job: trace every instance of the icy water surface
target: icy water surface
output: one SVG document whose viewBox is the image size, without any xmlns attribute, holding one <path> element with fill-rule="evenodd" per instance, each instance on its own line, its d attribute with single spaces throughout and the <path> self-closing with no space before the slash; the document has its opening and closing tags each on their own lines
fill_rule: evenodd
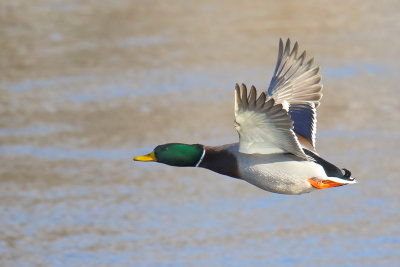
<svg viewBox="0 0 400 267">
<path fill-rule="evenodd" d="M 252 1 L 191 2 L 185 1 L 37 1 L 12 1 L 1 2 L 0 99 L 0 266 L 353 266 L 395 266 L 400 264 L 399 188 L 400 106 L 399 74 L 400 31 L 398 2 L 352 1 Z M 340 166 L 351 170 L 360 184 L 324 190 L 300 196 L 287 196 L 268 193 L 242 181 L 194 168 L 174 168 L 158 164 L 133 162 L 131 157 L 149 152 L 156 144 L 171 142 L 202 143 L 212 145 L 237 142 L 237 135 L 233 127 L 233 89 L 236 82 L 256 85 L 259 90 L 266 88 L 273 72 L 279 37 L 298 40 L 302 49 L 315 58 L 323 76 L 324 96 L 318 112 L 317 148 L 321 155 Z"/>
</svg>

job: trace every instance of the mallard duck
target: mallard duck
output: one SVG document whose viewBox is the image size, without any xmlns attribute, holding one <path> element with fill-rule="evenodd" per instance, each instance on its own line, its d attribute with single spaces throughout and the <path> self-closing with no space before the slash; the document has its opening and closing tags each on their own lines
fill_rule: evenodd
<svg viewBox="0 0 400 267">
<path fill-rule="evenodd" d="M 307 60 L 305 51 L 298 56 L 298 42 L 291 49 L 291 41 L 287 39 L 285 46 L 280 38 L 278 57 L 274 73 L 268 89 L 258 95 L 256 88 L 252 86 L 249 93 L 245 84 L 235 86 L 235 118 L 234 125 L 239 135 L 239 142 L 220 146 L 209 146 L 198 144 L 169 143 L 157 146 L 152 152 L 146 155 L 135 157 L 134 161 L 151 161 L 179 167 L 199 167 L 208 169 L 220 174 L 244 180 L 266 191 L 283 194 L 299 194 L 306 193 L 319 189 L 323 189 L 356 183 L 347 169 L 341 169 L 330 163 L 319 156 L 315 149 L 316 131 L 316 110 L 320 104 L 322 86 L 318 66 L 313 67 L 313 58 Z"/>
</svg>

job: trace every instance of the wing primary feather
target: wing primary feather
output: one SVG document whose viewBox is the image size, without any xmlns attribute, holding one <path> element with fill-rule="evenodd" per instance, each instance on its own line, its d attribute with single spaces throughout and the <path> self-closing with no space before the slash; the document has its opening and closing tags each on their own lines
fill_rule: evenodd
<svg viewBox="0 0 400 267">
<path fill-rule="evenodd" d="M 266 98 L 265 92 L 262 92 L 258 98 L 256 102 L 256 109 L 260 109 L 263 108 L 264 104 L 265 104 Z"/>
<path fill-rule="evenodd" d="M 276 105 L 271 108 L 270 107 L 269 115 L 272 116 L 278 113 L 282 110 L 282 105 L 280 104 L 276 104 Z"/>
<path fill-rule="evenodd" d="M 290 54 L 291 59 L 292 57 L 295 58 L 297 57 L 298 47 L 298 42 L 296 41 L 291 53 Z"/>
<path fill-rule="evenodd" d="M 255 86 L 253 85 L 250 90 L 249 96 L 248 99 L 249 108 L 252 109 L 254 109 L 256 106 L 256 98 L 257 92 Z"/>
<path fill-rule="evenodd" d="M 301 55 L 299 56 L 298 60 L 300 60 L 302 66 L 302 62 L 303 64 L 305 57 L 306 59 L 306 51 L 303 51 Z"/>
<path fill-rule="evenodd" d="M 312 66 L 314 62 L 314 58 L 311 58 L 308 62 L 307 60 L 306 66 L 311 67 L 311 64 Z M 318 69 L 319 71 L 319 66 Z"/>
<path fill-rule="evenodd" d="M 240 111 L 243 107 L 243 106 L 240 94 L 240 88 L 238 84 L 236 82 L 235 89 L 235 110 L 236 112 Z"/>
<path fill-rule="evenodd" d="M 265 103 L 263 109 L 263 111 L 265 111 L 269 109 L 273 106 L 275 102 L 273 98 L 270 99 L 266 102 Z"/>
<path fill-rule="evenodd" d="M 247 89 L 246 85 L 242 83 L 241 87 L 242 93 L 241 97 L 243 106 L 243 108 L 246 108 L 248 106 L 247 93 Z"/>
<path fill-rule="evenodd" d="M 279 50 L 278 55 L 277 62 L 274 73 L 274 75 L 275 77 L 277 73 L 281 62 L 282 62 L 283 52 L 283 42 L 281 38 L 280 37 L 279 44 Z"/>
<path fill-rule="evenodd" d="M 290 46 L 291 42 L 289 38 L 288 38 L 286 42 L 285 48 L 284 51 L 284 56 L 288 56 L 290 51 Z"/>
</svg>

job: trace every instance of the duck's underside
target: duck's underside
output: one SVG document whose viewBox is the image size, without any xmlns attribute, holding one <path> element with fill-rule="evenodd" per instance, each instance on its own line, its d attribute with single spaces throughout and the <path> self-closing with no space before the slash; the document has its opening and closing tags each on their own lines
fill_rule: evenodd
<svg viewBox="0 0 400 267">
<path fill-rule="evenodd" d="M 307 193 L 319 189 L 325 189 L 356 182 L 350 176 L 351 174 L 348 170 L 339 168 L 318 156 L 310 151 L 305 152 L 313 159 L 308 161 L 299 161 L 293 155 L 287 154 L 279 154 L 267 156 L 260 155 L 260 161 L 253 162 L 247 165 L 245 159 L 239 164 L 242 177 L 244 180 L 265 190 L 277 193 L 286 194 L 298 194 Z M 265 161 L 261 162 L 263 157 Z"/>
</svg>

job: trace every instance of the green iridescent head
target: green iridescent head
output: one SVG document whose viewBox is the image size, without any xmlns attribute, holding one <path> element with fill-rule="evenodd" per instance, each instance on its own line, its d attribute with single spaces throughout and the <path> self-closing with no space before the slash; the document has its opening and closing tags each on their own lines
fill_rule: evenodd
<svg viewBox="0 0 400 267">
<path fill-rule="evenodd" d="M 189 144 L 172 143 L 160 145 L 155 148 L 152 152 L 146 155 L 140 156 L 134 158 L 135 161 L 152 161 L 162 163 L 173 166 L 186 167 L 191 167 L 195 166 L 200 160 L 203 154 L 204 148 L 202 145 L 198 144 L 188 145 Z"/>
</svg>

